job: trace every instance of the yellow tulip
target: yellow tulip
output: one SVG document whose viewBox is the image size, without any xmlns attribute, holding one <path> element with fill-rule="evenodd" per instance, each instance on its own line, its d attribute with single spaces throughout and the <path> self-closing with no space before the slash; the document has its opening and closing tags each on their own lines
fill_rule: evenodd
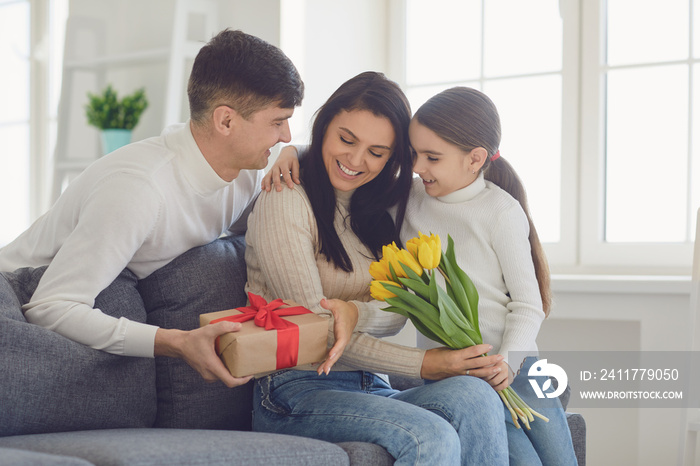
<svg viewBox="0 0 700 466">
<path fill-rule="evenodd" d="M 369 272 L 373 279 L 378 280 L 392 280 L 392 278 L 388 264 L 386 260 L 382 259 L 382 260 L 370 263 Z"/>
<path fill-rule="evenodd" d="M 417 261 L 418 259 L 418 251 L 420 240 L 420 238 L 416 237 L 407 241 L 406 246 L 406 248 Z"/>
<path fill-rule="evenodd" d="M 384 253 L 385 248 L 390 250 L 394 252 L 398 252 L 400 250 L 394 241 L 393 243 L 383 246 L 383 253 Z"/>
<path fill-rule="evenodd" d="M 419 263 L 425 268 L 429 270 L 436 268 L 439 265 L 441 257 L 441 244 L 439 236 L 433 234 L 429 237 L 419 232 L 420 237 L 418 244 L 418 254 L 417 254 Z"/>
<path fill-rule="evenodd" d="M 398 261 L 402 264 L 406 265 L 417 274 L 420 275 L 423 273 L 423 268 L 409 251 L 402 249 L 397 254 Z M 404 272 L 402 266 L 401 268 L 403 275 L 400 276 L 407 276 Z M 398 277 L 398 271 L 397 274 Z"/>
<path fill-rule="evenodd" d="M 386 261 L 387 267 L 388 268 L 390 264 L 397 277 L 407 278 L 407 275 L 400 263 L 405 264 L 418 274 L 422 273 L 422 268 L 409 252 L 403 249 L 399 249 L 393 242 L 392 245 L 383 246 L 383 254 L 382 261 Z"/>
<path fill-rule="evenodd" d="M 389 291 L 384 287 L 385 284 L 392 285 L 397 285 L 396 283 L 389 281 L 373 280 L 370 285 L 370 293 L 373 298 L 380 301 L 384 301 L 388 298 L 396 297 L 396 294 Z"/>
</svg>

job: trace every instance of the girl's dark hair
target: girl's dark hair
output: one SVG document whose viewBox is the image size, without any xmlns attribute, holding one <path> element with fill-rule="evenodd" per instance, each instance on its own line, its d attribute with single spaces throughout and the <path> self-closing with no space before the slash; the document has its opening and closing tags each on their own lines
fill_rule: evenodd
<svg viewBox="0 0 700 466">
<path fill-rule="evenodd" d="M 325 134 L 330 123 L 341 111 L 366 110 L 379 117 L 388 118 L 394 130 L 395 136 L 393 151 L 383 170 L 371 181 L 357 188 L 353 194 L 350 205 L 350 224 L 353 231 L 378 260 L 381 256 L 382 246 L 393 241 L 400 245 L 399 233 L 404 217 L 412 176 L 412 159 L 408 137 L 408 127 L 411 117 L 410 104 L 397 84 L 376 72 L 364 72 L 342 84 L 317 112 L 312 130 L 312 140 L 307 153 L 300 159 L 300 179 L 312 206 L 319 230 L 320 252 L 338 268 L 348 272 L 353 270 L 349 257 L 334 227 L 336 208 L 336 195 L 323 162 L 322 147 Z M 396 222 L 392 221 L 388 208 L 396 205 Z"/>
<path fill-rule="evenodd" d="M 492 156 L 500 149 L 501 129 L 499 114 L 494 104 L 486 95 L 475 89 L 463 87 L 454 87 L 438 94 L 430 99 L 417 110 L 415 117 L 419 123 L 433 131 L 444 140 L 467 152 L 479 147 L 486 149 L 488 156 L 481 169 L 484 173 L 484 177 L 506 191 L 521 204 L 529 223 L 529 241 L 545 315 L 549 314 L 552 299 L 549 268 L 545 253 L 530 215 L 525 188 L 512 166 L 501 156 L 492 161 Z"/>
</svg>

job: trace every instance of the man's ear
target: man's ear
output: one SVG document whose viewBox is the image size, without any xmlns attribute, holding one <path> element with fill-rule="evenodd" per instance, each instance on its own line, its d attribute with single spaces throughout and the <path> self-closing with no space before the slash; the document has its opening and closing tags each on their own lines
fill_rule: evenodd
<svg viewBox="0 0 700 466">
<path fill-rule="evenodd" d="M 487 150 L 482 147 L 478 147 L 471 150 L 468 155 L 470 161 L 469 164 L 470 168 L 475 172 L 478 172 L 482 167 L 486 161 L 488 154 Z"/>
<path fill-rule="evenodd" d="M 224 105 L 222 105 L 214 109 L 212 116 L 214 130 L 223 135 L 228 135 L 235 129 L 237 118 L 241 118 L 234 109 Z"/>
</svg>

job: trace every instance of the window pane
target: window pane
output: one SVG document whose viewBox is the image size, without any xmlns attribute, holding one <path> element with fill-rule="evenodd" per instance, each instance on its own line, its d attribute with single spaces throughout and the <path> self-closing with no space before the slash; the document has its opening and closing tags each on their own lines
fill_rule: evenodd
<svg viewBox="0 0 700 466">
<path fill-rule="evenodd" d="M 562 65 L 562 22 L 559 12 L 558 0 L 541 0 L 534 2 L 518 0 L 487 0 L 485 4 L 484 49 L 484 73 L 487 77 L 507 75 L 559 71 Z"/>
<path fill-rule="evenodd" d="M 406 95 L 410 103 L 411 109 L 414 114 L 422 104 L 426 102 L 428 99 L 444 90 L 457 86 L 464 86 L 479 89 L 478 82 L 463 82 L 465 83 L 447 84 L 428 86 L 424 86 L 409 88 L 406 91 Z"/>
<path fill-rule="evenodd" d="M 694 43 L 693 47 L 695 59 L 696 58 L 700 57 L 700 0 L 693 0 L 693 33 Z"/>
<path fill-rule="evenodd" d="M 66 20 L 68 13 L 68 0 L 52 0 L 50 4 L 50 29 L 49 74 L 49 118 L 55 118 L 58 107 L 61 89 L 63 55 Z"/>
<path fill-rule="evenodd" d="M 28 124 L 0 126 L 0 139 L 3 143 L 3 150 L 0 156 L 0 198 L 0 219 L 0 246 L 7 244 L 29 226 L 29 133 Z"/>
<path fill-rule="evenodd" d="M 605 239 L 610 242 L 668 242 L 685 241 L 687 185 L 688 129 L 688 67 L 674 66 L 612 71 L 607 76 L 607 129 L 606 232 Z"/>
<path fill-rule="evenodd" d="M 412 85 L 435 82 L 453 82 L 476 78 L 480 75 L 481 49 L 481 0 L 408 0 L 406 8 L 407 19 L 406 26 L 406 83 Z"/>
<path fill-rule="evenodd" d="M 540 238 L 544 242 L 556 242 L 560 240 L 561 147 L 561 75 L 521 79 L 490 81 L 485 84 L 484 92 L 493 100 L 498 109 L 501 118 L 502 130 L 501 155 L 511 163 L 522 180 L 527 192 L 531 213 Z"/>
<path fill-rule="evenodd" d="M 688 13 L 688 0 L 641 1 L 635 0 L 607 0 L 608 10 L 608 60 L 608 64 L 615 65 L 684 59 L 688 58 Z"/>
<path fill-rule="evenodd" d="M 697 212 L 700 207 L 700 65 L 694 65 L 693 102 L 693 120 L 692 125 L 693 143 L 692 158 L 691 189 L 690 198 L 692 203 L 691 208 L 690 225 L 691 226 L 690 237 L 692 241 L 695 237 L 695 232 L 696 224 L 695 220 Z"/>
<path fill-rule="evenodd" d="M 4 5 L 0 3 L 0 62 L 4 71 L 0 75 L 0 123 L 26 121 L 29 117 L 29 50 L 30 46 L 29 37 L 29 2 L 18 2 Z"/>
</svg>

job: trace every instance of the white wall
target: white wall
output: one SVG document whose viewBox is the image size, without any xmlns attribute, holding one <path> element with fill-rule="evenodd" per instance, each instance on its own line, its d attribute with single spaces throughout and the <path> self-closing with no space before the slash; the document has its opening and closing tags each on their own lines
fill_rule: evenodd
<svg viewBox="0 0 700 466">
<path fill-rule="evenodd" d="M 283 20 L 283 33 L 281 39 L 281 46 L 298 68 L 305 84 L 305 98 L 302 106 L 297 110 L 291 123 L 295 142 L 308 142 L 310 124 L 314 113 L 343 82 L 364 71 L 372 70 L 387 73 L 386 43 L 387 39 L 387 12 L 385 0 L 344 0 L 340 1 L 314 0 L 281 0 L 282 12 L 287 24 Z"/>
</svg>

